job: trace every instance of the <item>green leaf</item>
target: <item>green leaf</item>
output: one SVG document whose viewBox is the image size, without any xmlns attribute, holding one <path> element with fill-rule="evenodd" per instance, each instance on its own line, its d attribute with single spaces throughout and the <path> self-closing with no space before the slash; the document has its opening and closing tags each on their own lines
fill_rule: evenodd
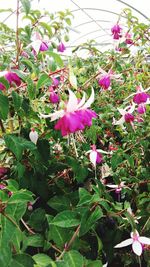
<svg viewBox="0 0 150 267">
<path fill-rule="evenodd" d="M 88 169 L 80 164 L 75 158 L 71 157 L 67 157 L 66 159 L 69 166 L 71 166 L 74 173 L 74 178 L 79 182 L 83 182 L 87 176 L 88 172 Z"/>
<path fill-rule="evenodd" d="M 78 206 L 83 206 L 81 205 L 89 204 L 89 202 L 90 202 L 92 197 L 90 193 L 85 189 L 83 188 L 79 188 L 79 201 Z"/>
<path fill-rule="evenodd" d="M 4 88 L 9 89 L 10 85 L 8 81 L 8 80 L 3 77 L 0 77 L 0 83 L 1 83 L 6 87 Z"/>
<path fill-rule="evenodd" d="M 34 234 L 36 235 L 28 236 L 27 239 L 27 246 L 38 247 L 43 247 L 44 245 L 44 237 L 43 236 L 39 234 Z"/>
<path fill-rule="evenodd" d="M 49 55 L 51 57 L 52 57 L 59 67 L 63 67 L 64 64 L 63 61 L 59 55 L 51 51 L 46 51 L 45 53 Z"/>
<path fill-rule="evenodd" d="M 28 150 L 33 151 L 37 149 L 35 145 L 31 142 L 21 137 L 18 137 L 14 135 L 9 134 L 11 135 L 5 135 L 4 139 L 7 147 L 13 152 L 17 159 L 17 160 L 21 160 L 23 152 L 26 149 L 30 149 Z"/>
<path fill-rule="evenodd" d="M 66 253 L 65 252 L 64 258 L 63 258 L 66 263 L 67 261 L 68 266 L 73 267 L 84 267 L 84 259 L 82 255 L 77 251 L 76 250 L 72 250 L 70 251 Z"/>
<path fill-rule="evenodd" d="M 33 201 L 32 193 L 31 192 L 24 189 L 21 190 L 13 193 L 13 194 L 10 198 L 8 202 L 9 204 L 11 203 L 15 204 L 13 203 L 21 203 L 26 202 L 24 203 L 31 201 Z"/>
<path fill-rule="evenodd" d="M 2 94 L 4 93 L 0 92 L 0 118 L 4 120 L 6 120 L 8 115 L 9 109 L 9 104 L 8 97 Z"/>
<path fill-rule="evenodd" d="M 70 203 L 71 204 L 69 199 L 65 196 L 61 196 L 57 195 L 59 196 L 55 196 L 48 201 L 47 204 L 51 207 L 59 212 L 60 211 L 66 210 L 70 208 L 71 207 Z"/>
<path fill-rule="evenodd" d="M 22 104 L 22 98 L 21 97 L 17 92 L 13 91 L 12 93 L 12 97 L 14 106 L 14 108 L 16 111 L 20 111 L 19 110 Z"/>
<path fill-rule="evenodd" d="M 29 225 L 34 229 L 38 231 L 41 231 L 43 229 L 43 225 L 46 219 L 45 214 L 45 210 L 41 208 L 37 208 L 39 209 L 35 209 L 32 213 L 29 220 Z"/>
<path fill-rule="evenodd" d="M 12 260 L 9 266 L 7 267 L 34 267 L 35 262 L 30 255 L 26 254 L 17 254 L 15 255 L 14 255 Z"/>
<path fill-rule="evenodd" d="M 40 76 L 36 86 L 37 90 L 41 88 L 42 86 L 51 85 L 52 82 L 50 78 L 47 74 L 41 74 L 41 76 Z"/>
<path fill-rule="evenodd" d="M 36 263 L 37 263 L 38 267 L 57 267 L 57 266 L 48 255 L 41 253 L 39 253 L 35 255 L 34 254 L 33 258 Z"/>
<path fill-rule="evenodd" d="M 53 33 L 52 32 L 51 26 L 44 22 L 40 22 L 39 25 L 40 25 L 48 32 L 49 36 L 50 37 L 51 37 Z"/>
<path fill-rule="evenodd" d="M 68 228 L 73 227 L 79 225 L 80 221 L 78 218 L 78 214 L 74 211 L 71 211 L 68 210 L 61 212 L 56 215 L 52 221 L 51 224 L 64 228 Z"/>
<path fill-rule="evenodd" d="M 48 234 L 48 240 L 53 240 L 56 245 L 60 248 L 63 249 L 66 242 L 70 240 L 72 235 L 72 231 L 66 231 L 66 229 L 53 225 L 50 225 L 50 228 Z"/>
<path fill-rule="evenodd" d="M 31 1 L 29 0 L 21 0 L 22 5 L 23 9 L 27 16 L 29 14 L 31 7 Z"/>
<path fill-rule="evenodd" d="M 103 267 L 102 262 L 99 260 L 95 260 L 97 261 L 91 261 L 88 265 L 87 263 L 86 267 Z"/>
<path fill-rule="evenodd" d="M 98 205 L 92 213 L 88 210 L 84 212 L 86 213 L 84 213 L 81 220 L 80 235 L 81 236 L 88 232 L 95 224 L 103 215 L 101 208 Z"/>
</svg>

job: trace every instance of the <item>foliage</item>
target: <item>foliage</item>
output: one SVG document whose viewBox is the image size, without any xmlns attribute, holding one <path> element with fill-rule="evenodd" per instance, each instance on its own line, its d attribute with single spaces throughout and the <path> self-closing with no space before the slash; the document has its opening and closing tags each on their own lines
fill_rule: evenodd
<svg viewBox="0 0 150 267">
<path fill-rule="evenodd" d="M 17 33 L 4 23 L 0 23 L 1 36 L 0 51 L 0 70 L 15 72 L 21 81 L 19 86 L 14 79 L 11 83 L 5 75 L 0 75 L 0 138 L 0 158 L 1 162 L 0 171 L 0 252 L 0 267 L 7 267 L 51 267 L 81 267 L 101 267 L 108 261 L 108 266 L 137 266 L 140 258 L 142 266 L 149 266 L 149 245 L 145 246 L 142 255 L 138 260 L 129 247 L 118 249 L 113 248 L 116 244 L 129 237 L 129 233 L 137 229 L 140 234 L 147 236 L 150 224 L 149 219 L 149 177 L 150 173 L 149 162 L 149 117 L 150 107 L 146 104 L 146 114 L 139 114 L 134 110 L 135 119 L 134 124 L 125 122 L 125 128 L 114 122 L 120 119 L 118 108 L 123 108 L 133 103 L 133 97 L 136 93 L 136 87 L 140 86 L 149 90 L 150 78 L 150 66 L 148 61 L 150 36 L 149 25 L 140 22 L 134 17 L 129 9 L 123 11 L 129 31 L 132 35 L 132 43 L 128 44 L 122 38 L 117 48 L 102 53 L 93 46 L 94 40 L 75 48 L 74 53 L 86 48 L 88 55 L 84 60 L 75 54 L 69 60 L 56 50 L 59 43 L 68 41 L 72 14 L 68 11 L 51 14 L 46 11 L 32 10 L 31 0 L 20 0 L 20 15 L 27 25 L 17 29 Z M 86 99 L 90 98 L 91 88 L 95 90 L 95 100 L 91 107 L 97 114 L 97 118 L 93 119 L 92 126 L 64 137 L 54 128 L 55 123 L 48 118 L 43 118 L 42 114 L 50 114 L 64 107 L 68 99 L 68 89 L 72 90 L 80 100 L 86 92 Z M 90 160 L 87 152 L 93 144 L 104 152 L 102 162 L 94 167 Z M 104 71 L 108 74 L 112 70 L 111 89 L 105 90 L 100 87 L 98 82 Z M 53 90 L 60 96 L 60 103 L 54 104 L 49 101 L 49 94 Z M 39 135 L 36 143 L 28 137 L 31 131 Z M 13 10 L 1 10 L 1 12 L 10 12 L 10 16 Z M 35 40 L 33 36 L 38 33 L 40 37 Z M 58 85 L 54 85 L 54 78 L 58 80 Z M 39 44 L 47 47 L 44 51 Z M 132 53 L 133 46 L 136 52 Z M 111 184 L 116 186 L 110 189 Z"/>
</svg>

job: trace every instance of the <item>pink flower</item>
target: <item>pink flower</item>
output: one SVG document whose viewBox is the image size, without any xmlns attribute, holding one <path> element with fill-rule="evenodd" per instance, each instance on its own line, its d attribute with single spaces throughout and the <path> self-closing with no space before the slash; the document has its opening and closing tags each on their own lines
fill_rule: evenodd
<svg viewBox="0 0 150 267">
<path fill-rule="evenodd" d="M 123 128 L 124 128 L 123 125 L 125 122 L 130 123 L 133 128 L 133 122 L 135 118 L 134 117 L 132 114 L 135 108 L 135 104 L 133 102 L 133 105 L 130 105 L 128 106 L 124 109 L 118 108 L 119 111 L 122 116 L 117 122 L 114 118 L 113 120 L 113 124 L 115 125 L 119 125 Z"/>
<path fill-rule="evenodd" d="M 82 130 L 87 126 L 91 126 L 92 124 L 92 119 L 97 117 L 96 113 L 88 108 L 93 103 L 94 99 L 94 91 L 92 88 L 92 93 L 89 99 L 85 103 L 85 92 L 83 96 L 83 97 L 80 102 L 79 102 L 74 93 L 70 90 L 69 91 L 69 100 L 64 109 L 57 111 L 54 113 L 49 115 L 45 115 L 41 114 L 41 117 L 47 118 L 51 117 L 51 121 L 53 121 L 59 118 L 55 126 L 55 129 L 61 131 L 62 136 L 65 136 L 71 133 L 73 133 L 77 131 Z"/>
<path fill-rule="evenodd" d="M 143 245 L 150 245 L 150 238 L 145 237 L 143 236 L 139 236 L 139 234 L 137 230 L 133 231 L 135 232 L 131 232 L 131 238 L 127 239 L 128 240 L 123 241 L 115 246 L 115 248 L 121 248 L 132 244 L 132 248 L 134 253 L 139 256 L 141 256 L 143 249 Z"/>
<path fill-rule="evenodd" d="M 65 45 L 61 42 L 58 46 L 57 49 L 58 52 L 64 52 L 66 49 Z"/>
<path fill-rule="evenodd" d="M 92 145 L 91 148 L 93 148 L 85 153 L 88 154 L 89 152 L 89 157 L 91 162 L 96 169 L 96 164 L 98 164 L 102 162 L 103 161 L 103 157 L 102 154 L 112 154 L 109 152 L 107 152 L 101 149 L 97 149 L 96 146 L 97 145 Z"/>
<path fill-rule="evenodd" d="M 121 36 L 121 32 L 122 28 L 117 24 L 115 25 L 111 28 L 111 31 L 113 35 L 113 39 L 114 39 L 118 40 Z"/>
<path fill-rule="evenodd" d="M 131 45 L 129 44 L 133 44 L 133 40 L 131 38 L 131 34 L 127 32 L 125 35 L 125 43 Z"/>
<path fill-rule="evenodd" d="M 143 114 L 146 113 L 146 109 L 145 105 L 142 104 L 138 106 L 137 111 L 139 114 Z"/>
<path fill-rule="evenodd" d="M 27 47 L 32 47 L 33 49 L 33 54 L 36 55 L 40 52 L 38 51 L 47 51 L 49 47 L 46 41 L 43 40 L 41 36 L 38 32 L 36 32 L 33 37 L 32 39 L 33 41 L 26 47 L 29 48 Z"/>
<path fill-rule="evenodd" d="M 10 86 L 13 86 L 14 83 L 16 86 L 20 86 L 21 82 L 21 80 L 19 76 L 14 72 L 10 71 L 4 71 L 0 73 L 0 77 L 4 77 L 8 82 Z M 0 84 L 0 90 L 2 90 L 6 89 L 4 85 L 1 83 Z"/>
<path fill-rule="evenodd" d="M 149 98 L 150 98 L 149 94 L 148 94 L 144 92 L 138 92 L 140 93 L 136 93 L 133 98 L 134 103 L 138 104 L 138 105 L 142 103 L 146 103 L 148 99 Z"/>
<path fill-rule="evenodd" d="M 0 183 L 0 190 L 2 190 L 6 188 L 6 185 Z"/>
<path fill-rule="evenodd" d="M 50 102 L 54 104 L 59 102 L 59 98 L 58 94 L 57 94 L 53 91 L 51 91 L 50 94 L 49 98 Z"/>
<path fill-rule="evenodd" d="M 125 187 L 125 182 L 119 182 L 121 183 L 117 185 L 111 184 L 107 184 L 106 186 L 110 188 L 115 189 L 116 194 L 117 193 L 120 193 L 122 190 L 122 188 L 130 188 L 126 186 Z"/>
<path fill-rule="evenodd" d="M 99 68 L 99 70 L 101 73 L 99 76 L 98 84 L 103 88 L 101 89 L 108 90 L 106 89 L 111 89 L 111 80 L 114 79 L 119 79 L 121 75 L 119 73 L 119 75 L 114 73 L 111 69 L 107 72 L 101 68 Z"/>
<path fill-rule="evenodd" d="M 53 81 L 52 85 L 53 87 L 57 87 L 59 84 L 59 80 L 56 78 L 52 78 L 52 83 Z"/>
<path fill-rule="evenodd" d="M 106 75 L 107 76 L 103 76 L 98 82 L 99 85 L 105 90 L 107 90 L 109 87 L 111 83 L 110 78 L 110 77 Z"/>
</svg>

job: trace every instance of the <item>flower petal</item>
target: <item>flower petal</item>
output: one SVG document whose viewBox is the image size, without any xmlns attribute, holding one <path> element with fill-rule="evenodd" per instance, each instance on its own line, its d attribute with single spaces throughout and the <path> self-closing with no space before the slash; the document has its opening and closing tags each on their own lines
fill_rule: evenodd
<svg viewBox="0 0 150 267">
<path fill-rule="evenodd" d="M 77 109 L 82 108 L 83 104 L 84 106 L 85 100 L 85 93 L 84 91 L 83 96 L 81 100 L 77 106 Z"/>
<path fill-rule="evenodd" d="M 143 236 L 142 236 L 137 239 L 143 244 L 150 245 L 150 238 L 148 238 Z"/>
<path fill-rule="evenodd" d="M 95 168 L 96 166 L 97 152 L 96 151 L 92 151 L 89 156 L 90 158 L 90 160 L 94 166 Z"/>
<path fill-rule="evenodd" d="M 35 41 L 30 44 L 36 52 L 38 55 L 38 53 L 40 49 L 41 44 L 42 44 L 41 40 L 37 40 Z"/>
<path fill-rule="evenodd" d="M 67 112 L 72 112 L 76 110 L 77 108 L 78 102 L 77 98 L 74 93 L 70 90 L 68 90 L 69 92 L 69 99 L 67 105 Z"/>
<path fill-rule="evenodd" d="M 43 118 L 51 118 L 51 121 L 53 121 L 63 116 L 65 112 L 63 111 L 65 110 L 60 110 L 58 111 L 57 111 L 54 113 L 46 115 L 41 113 L 40 112 L 40 117 Z"/>
<path fill-rule="evenodd" d="M 140 242 L 138 241 L 134 241 L 132 245 L 132 247 L 133 251 L 136 255 L 141 256 L 142 252 L 142 246 Z"/>
<path fill-rule="evenodd" d="M 82 109 L 85 109 L 91 106 L 91 105 L 94 101 L 94 90 L 92 87 L 92 92 L 90 97 L 87 101 L 82 107 Z"/>
<path fill-rule="evenodd" d="M 111 185 L 107 184 L 106 186 L 110 188 L 118 188 L 118 185 Z"/>
<path fill-rule="evenodd" d="M 124 241 L 123 241 L 115 246 L 115 248 L 121 248 L 132 244 L 133 242 L 133 240 L 134 239 L 130 238 L 128 239 Z"/>
</svg>

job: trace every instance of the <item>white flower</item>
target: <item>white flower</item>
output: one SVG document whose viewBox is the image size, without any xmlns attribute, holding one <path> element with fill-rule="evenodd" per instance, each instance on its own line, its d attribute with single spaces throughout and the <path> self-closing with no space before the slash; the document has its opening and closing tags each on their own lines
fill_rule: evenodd
<svg viewBox="0 0 150 267">
<path fill-rule="evenodd" d="M 29 137 L 32 142 L 36 145 L 38 138 L 38 134 L 33 128 L 29 134 Z"/>
<path fill-rule="evenodd" d="M 143 249 L 143 245 L 150 245 L 150 238 L 144 237 L 145 236 L 140 236 L 137 230 L 133 231 L 135 232 L 131 232 L 131 238 L 127 239 L 128 240 L 123 241 L 115 246 L 115 248 L 121 248 L 129 245 L 133 245 L 132 246 L 133 251 L 136 255 L 141 256 Z"/>
</svg>

